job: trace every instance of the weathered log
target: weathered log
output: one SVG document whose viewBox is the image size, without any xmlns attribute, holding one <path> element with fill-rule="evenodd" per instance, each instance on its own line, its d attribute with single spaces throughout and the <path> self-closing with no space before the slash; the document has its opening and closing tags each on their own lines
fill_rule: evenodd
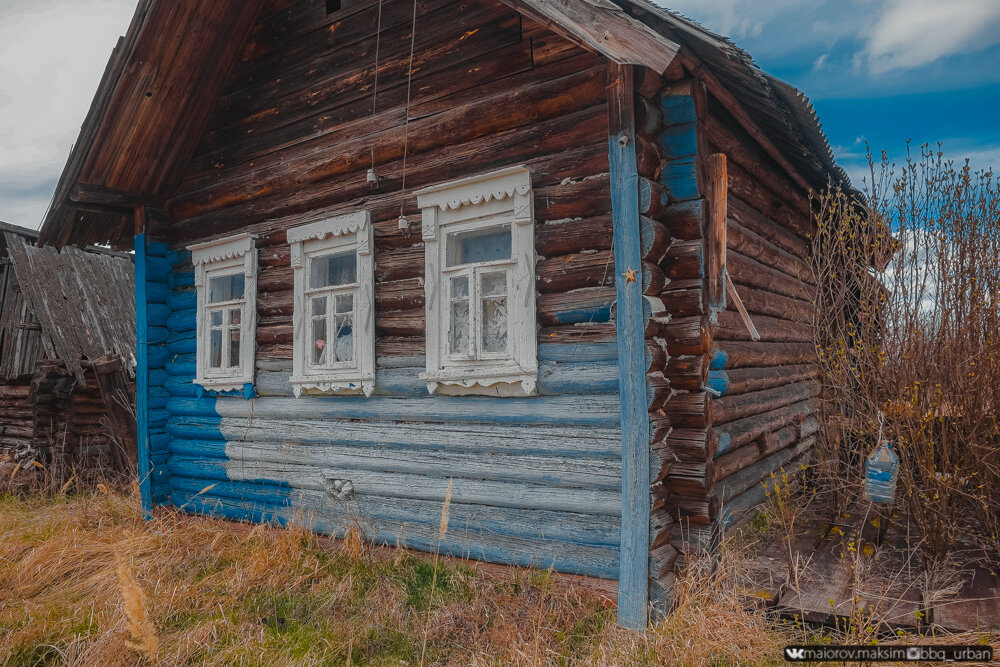
<svg viewBox="0 0 1000 667">
<path fill-rule="evenodd" d="M 743 279 L 743 275 L 731 274 L 731 279 L 735 285 L 746 309 L 752 315 L 762 315 L 780 318 L 810 326 L 813 321 L 814 307 L 810 302 L 785 296 L 751 286 Z M 729 308 L 735 309 L 735 305 L 729 303 Z M 757 318 L 753 318 L 755 325 Z"/>
<path fill-rule="evenodd" d="M 715 347 L 723 353 L 725 358 L 723 367 L 727 369 L 754 367 L 758 368 L 772 366 L 793 365 L 816 362 L 817 358 L 814 345 L 810 343 L 719 341 Z"/>
<path fill-rule="evenodd" d="M 709 395 L 705 392 L 677 392 L 668 399 L 662 409 L 676 427 L 695 428 L 707 427 L 712 421 L 713 407 L 709 400 Z"/>
<path fill-rule="evenodd" d="M 704 267 L 703 244 L 699 239 L 691 241 L 675 241 L 669 246 L 661 263 L 668 278 L 672 280 L 679 279 L 700 279 L 704 277 Z"/>
<path fill-rule="evenodd" d="M 666 187 L 657 181 L 639 176 L 638 180 L 639 198 L 639 210 L 640 214 L 650 219 L 659 221 L 668 207 L 669 202 L 669 198 Z M 669 233 L 670 232 L 664 228 Z"/>
<path fill-rule="evenodd" d="M 537 225 L 535 229 L 535 245 L 537 253 L 543 257 L 550 257 L 569 254 L 586 250 L 607 250 L 611 249 L 612 227 L 611 215 L 601 215 L 593 217 L 564 219 Z"/>
<path fill-rule="evenodd" d="M 813 338 L 813 330 L 811 326 L 802 322 L 798 322 L 762 315 L 753 315 L 752 320 L 760 335 L 763 342 L 811 342 Z M 738 312 L 728 309 L 718 313 L 716 321 L 713 327 L 713 333 L 716 340 L 727 340 L 745 341 L 750 340 L 750 335 Z"/>
<path fill-rule="evenodd" d="M 664 339 L 667 343 L 667 350 L 669 355 L 693 355 L 704 354 L 709 350 L 711 343 L 708 324 L 704 317 L 697 316 L 672 318 L 663 328 Z"/>
<path fill-rule="evenodd" d="M 802 382 L 735 396 L 726 396 L 714 400 L 712 405 L 713 425 L 720 425 L 753 415 L 759 415 L 779 408 L 810 399 L 818 395 L 821 387 L 819 382 L 812 380 L 806 382 Z"/>
<path fill-rule="evenodd" d="M 681 355 L 679 356 L 671 356 L 667 363 L 664 373 L 670 380 L 671 385 L 678 390 L 696 391 L 703 391 L 709 370 L 706 355 Z"/>
<path fill-rule="evenodd" d="M 820 368 L 815 365 L 804 364 L 791 366 L 777 366 L 761 368 L 743 368 L 726 371 L 728 378 L 727 396 L 757 391 L 769 388 L 809 380 L 820 376 Z"/>
<path fill-rule="evenodd" d="M 704 314 L 702 288 L 689 289 L 668 289 L 660 293 L 659 297 L 664 304 L 667 312 L 676 317 L 686 317 Z M 669 283 L 667 287 L 673 287 L 674 283 Z"/>
<path fill-rule="evenodd" d="M 661 215 L 661 220 L 672 237 L 682 240 L 697 240 L 703 238 L 704 214 L 704 202 L 700 199 L 670 204 Z"/>
<path fill-rule="evenodd" d="M 711 457 L 711 453 L 714 449 L 713 440 L 718 437 L 713 430 L 702 428 L 675 428 L 666 436 L 664 444 L 679 460 L 691 462 L 704 461 Z"/>
<path fill-rule="evenodd" d="M 730 249 L 728 253 L 728 267 L 730 273 L 738 284 L 747 285 L 764 290 L 808 302 L 815 299 L 816 293 L 814 288 L 802 281 L 785 273 Z"/>
</svg>

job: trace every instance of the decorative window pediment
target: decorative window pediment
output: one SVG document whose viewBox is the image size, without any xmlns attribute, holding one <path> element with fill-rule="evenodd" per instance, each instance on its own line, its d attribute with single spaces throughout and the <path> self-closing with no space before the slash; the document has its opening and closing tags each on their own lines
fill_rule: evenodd
<svg viewBox="0 0 1000 667">
<path fill-rule="evenodd" d="M 522 165 L 418 190 L 418 205 L 422 210 L 422 233 L 425 244 L 425 284 L 427 335 L 426 371 L 420 376 L 428 383 L 428 391 L 453 394 L 534 395 L 537 377 L 532 189 L 529 170 Z"/>
<path fill-rule="evenodd" d="M 253 235 L 241 234 L 225 238 L 189 246 L 195 271 L 195 283 L 197 291 L 196 327 L 197 331 L 196 358 L 196 384 L 214 391 L 244 390 L 247 384 L 253 384 L 255 347 L 257 255 Z"/>
<path fill-rule="evenodd" d="M 290 229 L 287 233 L 294 277 L 293 370 L 291 381 L 296 396 L 309 389 L 324 392 L 360 391 L 369 396 L 374 388 L 374 264 L 372 255 L 373 233 L 369 213 L 365 211 L 331 218 Z"/>
</svg>

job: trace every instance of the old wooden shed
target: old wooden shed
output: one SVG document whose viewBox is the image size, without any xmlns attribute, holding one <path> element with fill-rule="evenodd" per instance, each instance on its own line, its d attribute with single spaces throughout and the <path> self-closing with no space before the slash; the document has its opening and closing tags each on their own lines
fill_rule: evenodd
<svg viewBox="0 0 1000 667">
<path fill-rule="evenodd" d="M 711 546 L 715 536 L 763 498 L 759 481 L 807 453 L 816 427 L 812 402 L 819 389 L 810 332 L 809 190 L 844 181 L 809 103 L 799 91 L 760 72 L 747 54 L 722 37 L 642 0 L 141 0 L 129 32 L 117 45 L 41 230 L 46 243 L 135 245 L 140 443 L 145 502 L 257 521 L 308 516 L 317 530 L 336 534 L 357 523 L 372 540 L 434 550 L 443 499 L 451 488 L 451 522 L 439 546 L 444 553 L 618 580 L 620 620 L 630 626 L 644 625 L 650 604 L 667 605 L 679 553 Z"/>
<path fill-rule="evenodd" d="M 135 467 L 135 421 L 131 416 L 134 403 L 135 321 L 133 269 L 130 255 L 94 247 L 86 249 L 70 247 L 58 252 L 52 247 L 36 247 L 37 231 L 0 222 L 0 453 L 18 460 L 49 457 L 53 447 L 68 455 L 102 452 L 110 455 L 116 467 L 123 471 Z"/>
</svg>

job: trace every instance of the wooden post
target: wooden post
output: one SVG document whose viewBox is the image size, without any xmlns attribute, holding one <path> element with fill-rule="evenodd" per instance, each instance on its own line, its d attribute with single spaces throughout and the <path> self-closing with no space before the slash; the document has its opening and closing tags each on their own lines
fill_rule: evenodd
<svg viewBox="0 0 1000 667">
<path fill-rule="evenodd" d="M 619 369 L 622 457 L 622 504 L 621 543 L 619 563 L 618 620 L 624 627 L 644 630 L 648 621 L 649 522 L 650 512 L 649 465 L 649 416 L 647 410 L 644 346 L 646 324 L 643 306 L 638 181 L 635 139 L 633 67 L 609 63 L 608 103 L 610 128 L 609 154 L 613 225 L 614 259 L 619 276 L 615 280 L 617 303 L 616 316 Z"/>
<path fill-rule="evenodd" d="M 709 222 L 707 233 L 708 306 L 714 310 L 721 310 L 726 308 L 726 290 L 727 206 L 727 170 L 726 155 L 717 153 L 708 157 L 706 164 L 706 174 L 708 196 Z"/>
<path fill-rule="evenodd" d="M 149 415 L 148 405 L 149 385 L 147 275 L 147 240 L 145 232 L 145 212 L 140 213 L 140 207 L 136 208 L 136 231 L 140 232 L 134 237 L 135 269 L 135 292 L 137 348 L 136 387 L 138 471 L 141 501 L 144 517 L 148 519 L 152 518 L 152 490 Z"/>
</svg>

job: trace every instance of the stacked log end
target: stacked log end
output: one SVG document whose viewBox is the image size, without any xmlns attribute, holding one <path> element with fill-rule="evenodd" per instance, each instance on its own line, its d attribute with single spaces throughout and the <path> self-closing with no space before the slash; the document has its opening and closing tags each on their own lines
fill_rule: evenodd
<svg viewBox="0 0 1000 667">
<path fill-rule="evenodd" d="M 722 534 L 766 499 L 763 483 L 774 472 L 795 467 L 808 454 L 817 428 L 815 399 L 820 389 L 811 325 L 813 288 L 806 235 L 811 225 L 806 195 L 698 80 L 683 78 L 666 82 L 654 95 L 639 93 L 640 200 L 645 257 L 666 278 L 657 296 L 663 307 L 648 335 L 650 373 L 662 378 L 656 400 L 651 401 L 651 493 L 651 592 L 666 596 L 675 572 L 692 552 L 715 549 Z M 755 342 L 743 318 L 719 290 L 720 267 L 725 268 L 761 338 Z M 724 154 L 722 169 L 709 170 L 710 155 Z M 710 174 L 723 178 L 721 187 L 711 188 Z"/>
</svg>

